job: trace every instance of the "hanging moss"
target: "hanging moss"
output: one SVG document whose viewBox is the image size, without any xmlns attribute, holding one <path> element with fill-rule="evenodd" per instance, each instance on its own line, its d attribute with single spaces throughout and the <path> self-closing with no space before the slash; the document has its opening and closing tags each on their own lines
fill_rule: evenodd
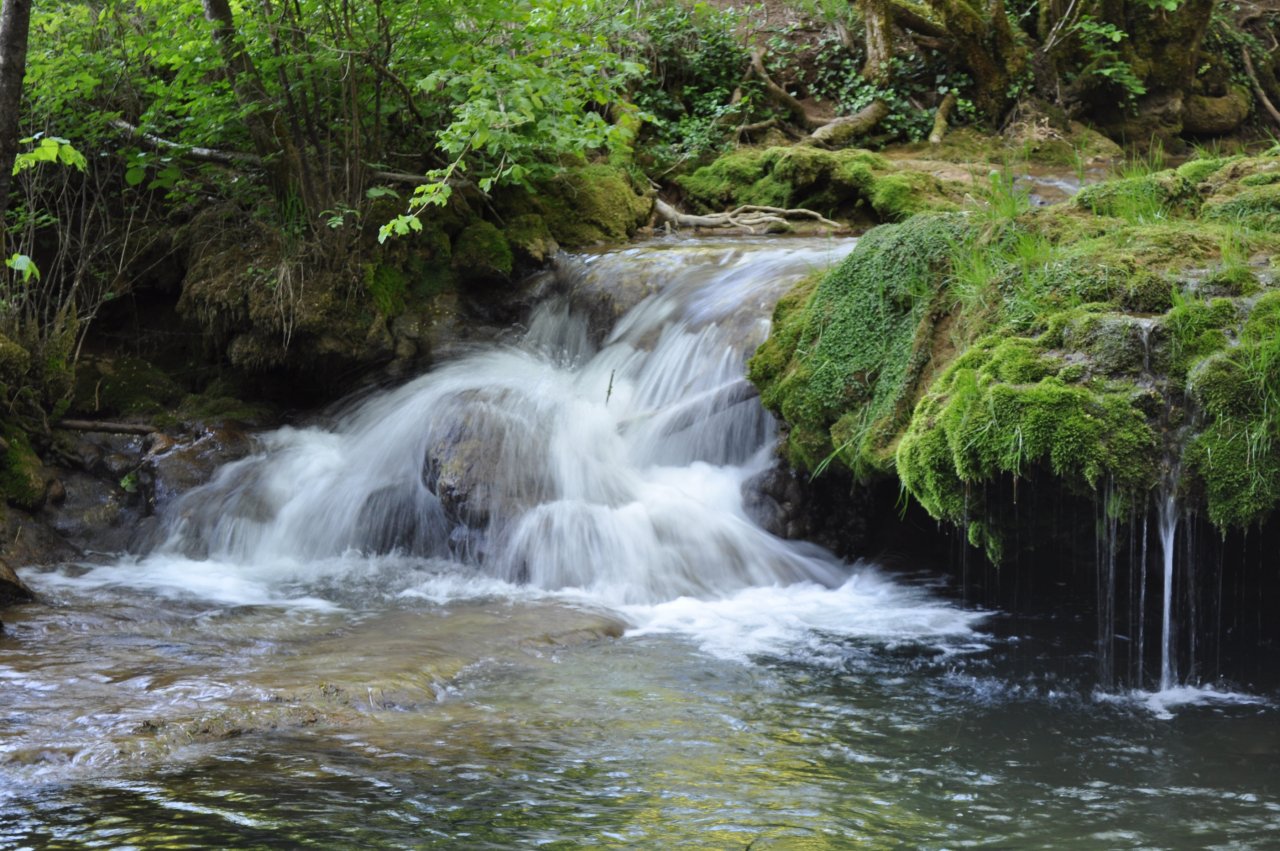
<svg viewBox="0 0 1280 851">
<path fill-rule="evenodd" d="M 1188 390 L 1209 422 L 1192 440 L 1187 450 L 1187 463 L 1203 490 L 1210 521 L 1224 528 L 1250 525 L 1266 518 L 1280 501 L 1280 292 L 1272 290 L 1259 298 L 1242 327 L 1237 346 L 1214 353 L 1195 366 L 1188 378 Z"/>
<path fill-rule="evenodd" d="M 1094 382 L 1084 386 L 1063 381 L 1058 359 L 1046 354 L 1035 340 L 992 336 L 980 341 L 949 367 L 920 402 L 899 445 L 896 458 L 898 475 L 904 486 L 933 516 L 959 523 L 969 521 L 972 541 L 987 548 L 994 561 L 999 559 L 1001 543 L 980 520 L 970 520 L 969 491 L 1001 475 L 1026 476 L 1042 465 L 1071 486 L 1092 491 L 1105 476 L 1126 491 L 1142 492 L 1153 483 L 1156 466 L 1156 440 L 1145 415 L 1133 405 L 1134 386 L 1126 383 Z"/>
</svg>

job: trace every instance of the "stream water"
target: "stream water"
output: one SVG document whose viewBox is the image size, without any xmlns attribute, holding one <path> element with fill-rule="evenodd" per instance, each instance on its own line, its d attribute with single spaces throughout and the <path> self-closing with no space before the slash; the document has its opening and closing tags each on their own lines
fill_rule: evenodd
<svg viewBox="0 0 1280 851">
<path fill-rule="evenodd" d="M 436 847 L 447 848 L 1273 847 L 1280 839 L 1280 732 L 1272 696 L 1186 690 L 1182 702 L 1095 690 L 1094 637 L 1070 624 L 961 606 L 929 568 L 889 573 L 869 563 L 844 564 L 815 546 L 775 539 L 754 523 L 742 492 L 770 463 L 776 427 L 742 379 L 744 360 L 763 337 L 773 302 L 801 277 L 839 260 L 850 241 L 668 243 L 572 259 L 518 341 L 477 350 L 415 381 L 352 406 L 326 425 L 262 435 L 261 450 L 175 503 L 149 553 L 25 574 L 44 602 L 7 612 L 0 665 L 0 847 Z M 645 296 L 603 336 L 585 320 L 579 295 L 604 281 Z"/>
</svg>

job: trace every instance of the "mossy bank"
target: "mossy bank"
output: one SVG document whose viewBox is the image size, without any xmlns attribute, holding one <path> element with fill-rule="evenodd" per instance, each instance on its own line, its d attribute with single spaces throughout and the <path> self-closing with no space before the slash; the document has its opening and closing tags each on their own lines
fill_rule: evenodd
<svg viewBox="0 0 1280 851">
<path fill-rule="evenodd" d="M 787 426 L 785 452 L 792 465 L 817 475 L 834 463 L 864 480 L 892 477 L 934 517 L 965 527 L 970 541 L 998 560 L 1007 539 L 985 495 L 1044 484 L 1102 498 L 1113 515 L 1139 503 L 1178 468 L 1180 498 L 1224 530 L 1265 521 L 1280 501 L 1280 290 L 1276 289 L 1280 155 L 1196 159 L 1176 169 L 1136 172 L 1088 187 L 1069 203 L 1035 210 L 998 175 L 983 202 L 958 211 L 922 214 L 871 230 L 841 267 L 800 287 L 778 305 L 771 336 L 750 362 L 750 376 Z"/>
</svg>

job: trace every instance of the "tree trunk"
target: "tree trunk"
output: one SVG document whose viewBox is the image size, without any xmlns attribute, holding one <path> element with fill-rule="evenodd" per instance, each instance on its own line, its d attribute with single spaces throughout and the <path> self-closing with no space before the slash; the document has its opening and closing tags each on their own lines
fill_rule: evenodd
<svg viewBox="0 0 1280 851">
<path fill-rule="evenodd" d="M 238 101 L 245 109 L 245 122 L 256 153 L 264 162 L 275 195 L 283 210 L 301 202 L 305 211 L 318 212 L 318 199 L 309 191 L 300 153 L 290 139 L 288 132 L 264 117 L 272 113 L 281 122 L 280 109 L 272 110 L 272 100 L 257 69 L 238 35 L 228 0 L 202 0 L 205 18 L 214 25 L 213 37 L 220 49 L 229 83 Z"/>
<path fill-rule="evenodd" d="M 864 78 L 875 85 L 883 86 L 891 82 L 892 72 L 891 62 L 893 57 L 892 36 L 892 28 L 888 0 L 859 0 L 858 4 L 864 22 L 866 60 L 861 73 Z"/>
<path fill-rule="evenodd" d="M 2 0 L 3 4 L 0 8 L 0 224 L 7 209 L 13 165 L 17 154 L 22 86 L 25 71 L 31 4 L 31 0 Z"/>
</svg>

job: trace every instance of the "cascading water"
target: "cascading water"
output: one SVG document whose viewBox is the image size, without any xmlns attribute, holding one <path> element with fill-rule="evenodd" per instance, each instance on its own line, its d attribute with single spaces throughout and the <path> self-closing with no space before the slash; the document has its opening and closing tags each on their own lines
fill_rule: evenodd
<svg viewBox="0 0 1280 851">
<path fill-rule="evenodd" d="M 742 485 L 769 464 L 775 426 L 744 377 L 744 360 L 765 337 L 769 305 L 817 262 L 832 262 L 849 244 L 798 244 L 745 256 L 734 248 L 655 252 L 640 268 L 656 291 L 620 320 L 597 348 L 586 318 L 562 295 L 539 306 L 519 344 L 477 352 L 349 412 L 334 429 L 286 429 L 265 438 L 265 453 L 225 468 L 213 483 L 186 496 L 170 515 L 167 538 L 153 559 L 177 554 L 292 571 L 300 564 L 356 552 L 450 557 L 499 578 L 547 589 L 575 587 L 616 603 L 654 603 L 686 595 L 722 595 L 753 586 L 806 581 L 838 586 L 846 569 L 814 548 L 783 542 L 754 525 L 743 508 Z M 569 282 L 635 274 L 636 257 L 621 253 L 569 262 Z"/>
</svg>

